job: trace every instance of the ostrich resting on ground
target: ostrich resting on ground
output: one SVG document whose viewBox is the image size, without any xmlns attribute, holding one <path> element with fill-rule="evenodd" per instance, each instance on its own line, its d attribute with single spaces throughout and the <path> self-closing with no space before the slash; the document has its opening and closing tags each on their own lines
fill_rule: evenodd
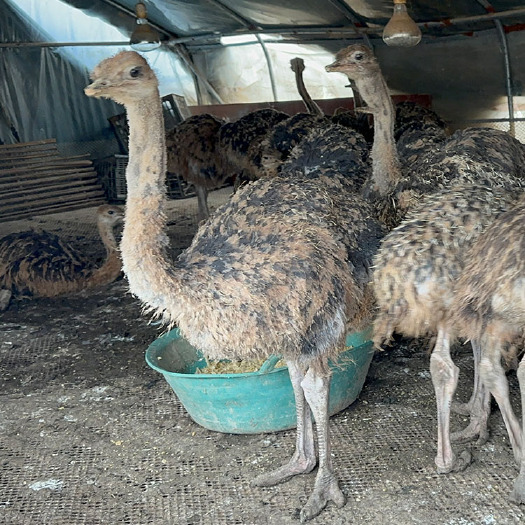
<svg viewBox="0 0 525 525">
<path fill-rule="evenodd" d="M 55 297 L 110 283 L 118 277 L 121 271 L 121 261 L 113 230 L 116 225 L 122 222 L 123 212 L 121 206 L 103 205 L 97 209 L 97 224 L 99 233 L 106 250 L 106 259 L 100 267 L 94 269 L 92 260 L 52 233 L 29 231 L 10 234 L 0 239 L 0 292 L 2 297 L 0 310 L 7 308 L 11 296 Z"/>
<path fill-rule="evenodd" d="M 347 187 L 354 188 L 345 178 L 333 173 L 328 177 L 320 170 L 304 175 L 289 172 L 286 177 L 258 180 L 242 188 L 199 229 L 190 247 L 173 262 L 166 255 L 164 171 L 166 151 L 157 79 L 144 58 L 134 52 L 122 52 L 99 63 L 92 73 L 92 83 L 84 90 L 90 96 L 110 98 L 126 106 L 130 126 L 129 161 L 126 173 L 128 192 L 124 230 L 121 245 L 124 271 L 129 281 L 130 289 L 150 310 L 171 324 L 177 324 L 188 341 L 212 358 L 247 359 L 267 356 L 277 351 L 286 358 L 296 399 L 297 427 L 296 450 L 289 462 L 277 470 L 255 478 L 254 485 L 269 486 L 285 481 L 295 475 L 311 472 L 317 464 L 311 413 L 316 417 L 319 463 L 313 491 L 301 512 L 302 522 L 316 516 L 331 499 L 340 507 L 346 502 L 332 467 L 328 420 L 328 398 L 330 375 L 327 359 L 344 347 L 346 331 L 360 329 L 363 322 L 368 323 L 371 312 L 368 268 L 383 233 L 366 201 Z"/>
<path fill-rule="evenodd" d="M 522 196 L 517 205 L 497 218 L 479 238 L 468 253 L 467 264 L 457 283 L 455 300 L 452 306 L 455 313 L 454 327 L 458 336 L 479 339 L 482 343 L 480 370 L 481 379 L 497 401 L 508 432 L 515 458 L 520 466 L 520 472 L 514 483 L 511 499 L 519 503 L 525 503 L 525 433 L 523 427 L 525 423 L 525 359 L 521 360 L 517 373 L 521 393 L 522 427 L 514 414 L 509 398 L 509 387 L 502 364 L 502 357 L 507 359 L 516 357 L 517 347 L 522 349 L 525 338 L 525 197 Z"/>
</svg>

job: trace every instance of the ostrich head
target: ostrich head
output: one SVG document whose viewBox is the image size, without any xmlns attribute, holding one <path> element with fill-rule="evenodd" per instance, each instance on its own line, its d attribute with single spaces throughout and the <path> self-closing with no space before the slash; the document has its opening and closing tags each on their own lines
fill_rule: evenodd
<svg viewBox="0 0 525 525">
<path fill-rule="evenodd" d="M 155 75 L 144 58 L 134 51 L 123 51 L 112 57 L 105 59 L 97 65 L 91 74 L 92 83 L 84 89 L 86 95 L 97 98 L 109 98 L 118 103 L 125 105 L 158 93 L 158 82 Z"/>
<path fill-rule="evenodd" d="M 112 205 L 101 205 L 97 210 L 97 223 L 101 226 L 108 230 L 112 229 L 115 226 L 123 221 L 124 215 L 123 208 Z"/>
<path fill-rule="evenodd" d="M 339 72 L 344 74 L 354 80 L 358 80 L 365 76 L 370 78 L 370 72 L 376 70 L 380 72 L 379 65 L 371 49 L 366 46 L 358 44 L 350 46 L 339 51 L 336 55 L 335 61 L 331 64 L 325 66 L 326 72 Z"/>
<path fill-rule="evenodd" d="M 297 73 L 301 73 L 303 72 L 305 68 L 304 61 L 302 58 L 296 57 L 290 60 L 290 66 L 293 72 Z"/>
</svg>

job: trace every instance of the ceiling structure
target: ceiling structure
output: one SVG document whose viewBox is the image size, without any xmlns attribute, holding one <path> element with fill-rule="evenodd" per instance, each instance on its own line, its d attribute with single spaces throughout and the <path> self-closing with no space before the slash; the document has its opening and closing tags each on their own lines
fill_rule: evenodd
<svg viewBox="0 0 525 525">
<path fill-rule="evenodd" d="M 353 43 L 364 43 L 373 47 L 392 93 L 430 95 L 436 110 L 446 119 L 463 123 L 480 118 L 521 118 L 525 115 L 525 38 L 525 3 L 511 0 L 445 0 L 407 0 L 408 12 L 422 30 L 422 41 L 412 49 L 387 47 L 380 36 L 393 11 L 393 2 L 388 0 L 144 0 L 149 23 L 161 33 L 163 54 L 172 56 L 177 66 L 157 68 L 177 84 L 170 92 L 181 94 L 193 105 L 284 101 L 298 98 L 288 61 L 294 56 L 302 56 L 306 62 L 305 82 L 313 97 L 319 99 L 351 96 L 344 80 L 325 73 L 324 67 L 338 50 Z M 0 0 L 0 5 L 10 6 L 11 13 L 6 9 L 0 22 L 0 65 L 4 71 L 3 84 L 0 80 L 0 129 L 6 114 L 28 141 L 41 137 L 68 135 L 75 141 L 94 133 L 87 131 L 95 120 L 81 88 L 71 89 L 72 77 L 78 87 L 85 83 L 87 69 L 62 64 L 70 60 L 60 49 L 105 49 L 106 56 L 126 47 L 136 25 L 135 0 L 59 0 L 89 17 L 72 16 L 71 31 L 64 42 L 46 38 L 46 33 L 22 30 L 25 20 L 16 13 L 17 1 Z M 119 30 L 120 42 L 108 41 L 99 30 L 79 31 L 80 18 L 102 21 Z M 35 1 L 41 19 L 59 17 L 50 2 Z M 65 99 L 75 116 L 67 133 L 60 117 Z M 252 35 L 251 43 L 226 43 L 223 37 Z M 40 111 L 26 111 L 38 99 Z M 146 54 L 148 60 L 156 60 L 156 50 Z M 31 82 L 17 81 L 31 76 L 39 80 Z M 42 107 L 50 107 L 44 115 Z"/>
<path fill-rule="evenodd" d="M 317 45 L 332 53 L 351 43 L 362 42 L 373 47 L 380 57 L 382 51 L 375 49 L 383 47 L 382 32 L 393 11 L 393 3 L 388 0 L 252 0 L 144 0 L 148 13 L 148 20 L 161 34 L 164 45 L 176 52 L 200 83 L 201 93 L 206 92 L 209 97 L 206 103 L 225 102 L 213 85 L 213 78 L 218 76 L 212 66 L 224 51 L 224 36 L 252 35 L 264 54 L 271 83 L 274 100 L 278 100 L 275 77 L 279 74 L 272 65 L 268 46 L 276 42 L 283 44 Z M 503 51 L 500 57 L 504 89 L 508 97 L 512 96 L 511 54 L 507 44 L 508 34 L 522 33 L 525 28 L 525 3 L 512 0 L 448 0 L 444 1 L 422 0 L 407 0 L 408 12 L 421 29 L 423 37 L 420 46 L 459 40 L 467 40 L 491 33 L 490 45 Z M 67 3 L 91 15 L 103 19 L 129 35 L 135 27 L 135 0 L 62 0 Z M 407 88 L 393 77 L 393 85 L 402 91 Z M 515 84 L 522 85 L 519 78 Z"/>
<path fill-rule="evenodd" d="M 164 33 L 164 38 L 172 43 L 184 44 L 190 49 L 205 46 L 220 45 L 220 36 L 248 33 L 253 34 L 280 34 L 286 41 L 305 42 L 310 43 L 346 39 L 369 39 L 372 43 L 381 37 L 382 29 L 392 15 L 392 2 L 385 0 L 281 0 L 145 0 L 149 21 Z M 408 0 L 407 6 L 410 14 L 423 31 L 423 44 L 435 38 L 462 35 L 470 35 L 476 32 L 494 29 L 496 21 L 501 21 L 506 31 L 517 31 L 525 28 L 525 3 L 511 0 L 453 0 L 443 1 L 421 0 Z M 135 0 L 63 0 L 68 4 L 104 19 L 115 26 L 128 31 L 133 28 Z"/>
</svg>

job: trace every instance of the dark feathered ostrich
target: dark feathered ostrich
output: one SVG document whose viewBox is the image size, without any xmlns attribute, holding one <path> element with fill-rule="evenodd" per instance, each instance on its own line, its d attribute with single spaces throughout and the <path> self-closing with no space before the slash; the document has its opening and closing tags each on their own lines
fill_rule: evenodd
<svg viewBox="0 0 525 525">
<path fill-rule="evenodd" d="M 227 168 L 236 174 L 236 188 L 246 181 L 255 180 L 260 177 L 261 157 L 260 144 L 275 125 L 289 117 L 286 113 L 268 108 L 251 112 L 235 121 L 223 125 L 219 132 L 219 146 Z"/>
<path fill-rule="evenodd" d="M 265 138 L 258 145 L 258 149 L 253 156 L 257 159 L 258 177 L 273 177 L 288 166 L 297 164 L 301 169 L 309 169 L 314 165 L 331 165 L 354 178 L 356 171 L 355 162 L 368 161 L 369 147 L 361 133 L 352 127 L 339 124 L 332 119 L 324 115 L 321 109 L 310 96 L 304 84 L 302 74 L 305 68 L 304 61 L 297 57 L 290 61 L 291 67 L 295 74 L 297 88 L 308 112 L 296 114 L 282 121 L 270 128 Z"/>
<path fill-rule="evenodd" d="M 106 259 L 100 267 L 95 267 L 94 262 L 88 255 L 80 252 L 56 235 L 48 232 L 39 232 L 31 231 L 12 233 L 0 239 L 0 288 L 3 292 L 3 309 L 7 308 L 11 295 L 19 296 L 54 297 L 71 293 L 109 283 L 115 280 L 121 272 L 121 262 L 113 228 L 123 220 L 123 209 L 112 205 L 102 205 L 97 210 L 97 223 L 100 236 L 106 250 Z"/>
<path fill-rule="evenodd" d="M 525 199 L 523 195 L 517 205 L 497 218 L 479 238 L 468 253 L 465 268 L 457 282 L 455 299 L 452 305 L 455 332 L 458 336 L 480 340 L 482 344 L 480 368 L 481 379 L 496 399 L 505 423 L 516 460 L 520 466 L 520 472 L 514 483 L 511 499 L 519 503 L 525 503 L 525 435 L 523 427 L 525 420 L 525 362 L 522 358 L 517 373 L 521 393 L 522 421 L 521 426 L 513 411 L 509 399 L 509 387 L 502 364 L 502 357 L 515 357 L 518 349 L 522 350 L 525 339 Z"/>
<path fill-rule="evenodd" d="M 471 129 L 456 134 L 418 157 L 417 163 L 405 166 L 387 186 L 391 199 L 380 198 L 380 206 L 387 204 L 388 211 L 381 216 L 394 217 L 388 224 L 395 224 L 413 207 L 418 206 L 402 224 L 386 237 L 374 262 L 374 287 L 378 310 L 375 326 L 375 338 L 378 345 L 388 340 L 394 331 L 407 336 L 438 335 L 431 359 L 431 370 L 438 406 L 438 449 L 436 463 L 440 472 L 463 468 L 469 461 L 468 457 L 455 458 L 450 444 L 449 421 L 449 405 L 457 384 L 458 370 L 452 362 L 449 349 L 450 327 L 447 323 L 450 303 L 454 295 L 454 284 L 465 260 L 465 250 L 490 222 L 513 203 L 516 189 L 523 184 L 520 173 L 523 165 L 523 149 L 515 139 L 498 131 Z M 371 49 L 358 45 L 338 52 L 339 71 L 353 73 L 356 65 L 348 64 L 350 57 L 360 58 L 360 71 L 365 72 L 367 67 L 375 67 L 377 79 L 376 85 L 360 90 L 364 96 L 368 92 L 380 93 L 382 98 L 374 104 L 374 120 L 384 110 L 385 116 L 392 113 L 390 97 Z M 486 394 L 476 378 L 474 392 L 470 402 L 471 426 L 457 437 L 469 438 L 479 435 L 485 437 L 489 406 Z M 391 118 L 383 124 L 385 140 L 390 143 L 390 152 L 394 151 L 393 122 Z M 475 370 L 479 360 L 479 344 L 474 339 Z M 390 165 L 393 153 L 386 159 Z"/>
<path fill-rule="evenodd" d="M 261 179 L 243 187 L 200 228 L 191 245 L 176 261 L 170 261 L 166 254 L 164 174 L 165 162 L 164 134 L 157 79 L 145 60 L 135 52 L 123 52 L 100 63 L 92 73 L 93 83 L 85 89 L 89 96 L 108 97 L 126 106 L 130 127 L 129 162 L 126 173 L 128 192 L 124 230 L 121 246 L 123 265 L 131 290 L 147 307 L 170 323 L 177 324 L 187 339 L 211 358 L 244 358 L 264 357 L 278 350 L 286 358 L 295 395 L 298 420 L 296 450 L 291 460 L 284 466 L 255 480 L 256 485 L 272 485 L 313 470 L 317 462 L 311 412 L 317 423 L 319 460 L 314 489 L 301 513 L 302 521 L 315 517 L 330 500 L 341 506 L 345 500 L 332 467 L 327 410 L 330 375 L 326 360 L 344 346 L 346 331 L 359 329 L 370 317 L 369 265 L 383 233 L 369 204 L 355 192 L 347 179 L 333 172 L 320 169 L 306 177 L 301 172 L 271 179 Z"/>
<path fill-rule="evenodd" d="M 446 123 L 432 110 L 410 101 L 403 101 L 395 105 L 396 115 L 394 134 L 400 159 L 405 169 L 418 160 L 421 156 L 425 156 L 431 150 L 446 140 L 448 136 Z"/>
<path fill-rule="evenodd" d="M 179 175 L 186 181 L 193 184 L 197 193 L 199 214 L 199 221 L 209 217 L 209 211 L 207 203 L 207 195 L 209 190 L 221 187 L 231 174 L 218 147 L 219 141 L 219 130 L 224 123 L 221 119 L 209 114 L 203 114 L 190 117 L 166 133 L 167 157 L 167 166 L 168 174 L 173 173 Z"/>
</svg>

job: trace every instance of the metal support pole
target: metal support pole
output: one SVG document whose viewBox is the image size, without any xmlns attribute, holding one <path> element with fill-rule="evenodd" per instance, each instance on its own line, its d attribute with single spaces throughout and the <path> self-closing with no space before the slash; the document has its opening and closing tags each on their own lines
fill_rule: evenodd
<svg viewBox="0 0 525 525">
<path fill-rule="evenodd" d="M 274 102 L 277 102 L 278 98 L 277 97 L 277 92 L 274 74 L 269 53 L 264 42 L 260 36 L 261 35 L 255 35 L 262 49 L 266 59 L 269 76 Z"/>
<path fill-rule="evenodd" d="M 509 132 L 514 138 L 515 134 L 515 128 L 514 111 L 513 98 L 512 79 L 510 63 L 510 59 L 507 38 L 500 20 L 494 20 L 499 35 L 504 56 L 505 78 L 507 98 L 509 117 Z"/>
</svg>

